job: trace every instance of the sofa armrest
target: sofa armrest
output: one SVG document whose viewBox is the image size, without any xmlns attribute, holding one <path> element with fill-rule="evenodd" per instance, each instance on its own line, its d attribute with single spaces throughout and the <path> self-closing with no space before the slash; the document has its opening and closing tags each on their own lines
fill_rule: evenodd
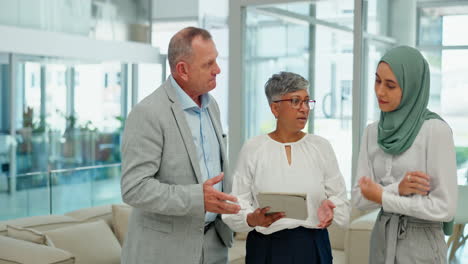
<svg viewBox="0 0 468 264">
<path fill-rule="evenodd" d="M 331 248 L 337 250 L 344 251 L 345 245 L 345 238 L 347 231 L 348 233 L 347 229 L 340 227 L 333 223 L 332 225 L 331 225 L 327 228 L 331 245 Z"/>
<path fill-rule="evenodd" d="M 346 258 L 345 263 L 350 264 L 355 264 L 368 263 L 369 253 L 369 249 L 371 233 L 379 210 L 376 210 L 361 216 L 352 221 L 349 226 L 348 232 L 346 233 L 345 244 L 345 256 Z"/>
<path fill-rule="evenodd" d="M 16 239 L 5 236 L 0 236 L 0 263 L 13 263 L 32 264 L 37 263 L 52 264 L 75 264 L 75 257 L 68 252 L 60 249 Z"/>
</svg>

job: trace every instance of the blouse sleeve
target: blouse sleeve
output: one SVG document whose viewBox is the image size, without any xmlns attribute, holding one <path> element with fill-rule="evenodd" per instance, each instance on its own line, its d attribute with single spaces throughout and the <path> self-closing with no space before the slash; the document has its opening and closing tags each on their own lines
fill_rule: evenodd
<svg viewBox="0 0 468 264">
<path fill-rule="evenodd" d="M 353 206 L 361 210 L 370 210 L 382 207 L 380 204 L 370 201 L 363 197 L 358 183 L 360 178 L 364 176 L 370 177 L 373 181 L 377 181 L 376 180 L 372 172 L 372 168 L 369 166 L 370 162 L 368 154 L 368 135 L 369 125 L 365 130 L 361 141 L 360 150 L 358 160 L 357 170 L 355 183 L 352 190 L 352 202 Z"/>
<path fill-rule="evenodd" d="M 433 122 L 427 142 L 427 151 L 425 154 L 427 158 L 427 173 L 431 180 L 431 189 L 428 195 L 424 196 L 419 195 L 405 196 L 400 196 L 384 191 L 382 199 L 383 207 L 385 211 L 403 214 L 432 221 L 451 221 L 455 214 L 456 209 L 458 192 L 457 187 L 455 150 L 451 128 L 445 122 L 437 120 Z"/>
<path fill-rule="evenodd" d="M 349 223 L 350 209 L 349 201 L 348 201 L 346 193 L 346 186 L 342 175 L 339 169 L 338 163 L 334 152 L 332 147 L 328 141 L 326 141 L 325 156 L 325 179 L 324 184 L 326 197 L 337 207 L 334 210 L 334 216 L 333 221 L 337 224 L 342 227 L 347 227 L 348 223 Z"/>
<path fill-rule="evenodd" d="M 254 203 L 251 186 L 253 186 L 253 173 L 251 163 L 255 152 L 251 151 L 247 144 L 245 144 L 239 154 L 239 158 L 233 177 L 232 195 L 236 196 L 238 198 L 238 202 L 241 208 L 237 214 L 223 214 L 222 217 L 223 221 L 235 232 L 249 232 L 255 228 L 249 226 L 247 222 L 247 215 L 255 210 L 253 206 Z"/>
</svg>

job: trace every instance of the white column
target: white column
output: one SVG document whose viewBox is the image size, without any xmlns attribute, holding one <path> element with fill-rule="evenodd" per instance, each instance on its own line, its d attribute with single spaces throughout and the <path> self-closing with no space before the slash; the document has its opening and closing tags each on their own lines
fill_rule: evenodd
<svg viewBox="0 0 468 264">
<path fill-rule="evenodd" d="M 243 76 L 242 72 L 243 68 L 243 50 L 244 36 L 242 28 L 243 28 L 243 15 L 242 8 L 240 1 L 232 0 L 229 3 L 229 17 L 228 21 L 229 27 L 229 104 L 228 111 L 229 122 L 228 145 L 229 160 L 231 169 L 234 169 L 237 161 L 237 157 L 243 142 L 243 127 L 244 105 L 242 97 L 244 88 Z"/>
<path fill-rule="evenodd" d="M 353 101 L 352 110 L 352 162 L 352 179 L 351 184 L 353 185 L 356 179 L 355 173 L 357 166 L 358 152 L 359 154 L 361 136 L 365 125 L 364 111 L 366 106 L 361 104 L 363 96 L 362 81 L 363 70 L 362 66 L 363 42 L 363 4 L 361 0 L 355 0 L 354 9 L 354 30 L 353 34 L 354 40 L 353 63 L 353 80 L 352 103 Z"/>
<path fill-rule="evenodd" d="M 399 45 L 406 45 L 414 47 L 416 46 L 417 22 L 417 4 L 415 0 L 394 0 L 389 2 L 389 13 L 390 17 L 389 30 L 390 36 L 396 39 Z"/>
</svg>

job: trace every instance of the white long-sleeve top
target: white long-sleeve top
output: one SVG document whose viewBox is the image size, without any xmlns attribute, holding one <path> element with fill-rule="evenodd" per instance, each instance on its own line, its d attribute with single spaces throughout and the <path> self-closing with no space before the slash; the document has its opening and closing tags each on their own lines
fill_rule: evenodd
<svg viewBox="0 0 468 264">
<path fill-rule="evenodd" d="M 352 192 L 352 205 L 362 210 L 367 210 L 382 207 L 385 212 L 397 213 L 431 221 L 449 221 L 453 219 L 456 210 L 458 189 L 457 188 L 456 166 L 455 151 L 452 132 L 448 124 L 441 120 L 431 119 L 424 122 L 411 147 L 401 154 L 397 155 L 391 155 L 386 153 L 378 146 L 377 139 L 378 122 L 370 124 L 366 129 L 362 138 L 357 171 L 357 180 Z M 398 185 L 408 171 L 422 171 L 430 177 L 430 184 L 431 188 L 427 196 L 418 195 L 400 196 L 398 190 Z M 382 205 L 370 201 L 364 198 L 357 183 L 361 176 L 367 176 L 383 187 Z"/>
<path fill-rule="evenodd" d="M 285 217 L 275 222 L 267 228 L 263 227 L 254 227 L 259 233 L 268 234 L 285 229 L 291 229 L 301 226 L 308 228 L 316 228 L 319 223 L 317 211 L 322 201 L 328 199 L 336 205 L 333 222 L 341 226 L 347 226 L 349 219 L 349 202 L 346 196 L 346 190 L 344 180 L 339 169 L 334 151 L 327 140 L 315 135 L 307 134 L 297 142 L 285 143 L 277 142 L 267 135 L 263 135 L 255 137 L 246 142 L 239 155 L 237 166 L 233 176 L 233 184 L 232 195 L 236 196 L 241 207 L 239 214 L 223 215 L 223 220 L 233 231 L 242 232 L 254 230 L 247 223 L 247 215 L 259 207 L 255 197 L 260 192 L 284 192 L 307 193 L 308 216 L 307 220 L 298 220 Z M 285 146 L 291 146 L 291 165 L 288 161 Z"/>
</svg>

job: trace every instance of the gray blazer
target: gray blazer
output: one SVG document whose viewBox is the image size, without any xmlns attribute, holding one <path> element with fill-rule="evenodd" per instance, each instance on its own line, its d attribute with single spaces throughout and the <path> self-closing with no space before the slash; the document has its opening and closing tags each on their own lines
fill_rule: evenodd
<svg viewBox="0 0 468 264">
<path fill-rule="evenodd" d="M 147 263 L 200 263 L 204 237 L 204 200 L 202 186 L 202 176 L 192 136 L 174 88 L 169 79 L 163 85 L 135 106 L 127 118 L 122 143 L 122 171 L 121 188 L 123 201 L 133 207 L 132 213 L 129 220 L 128 231 L 122 251 L 122 263 L 132 264 Z M 219 109 L 214 99 L 213 97 L 208 109 L 221 149 L 222 170 L 226 171 L 225 143 L 222 132 Z M 215 222 L 216 231 L 226 247 L 232 246 L 232 232 L 222 221 L 219 215 Z M 227 173 L 223 180 L 223 192 L 231 193 L 232 179 Z"/>
</svg>

